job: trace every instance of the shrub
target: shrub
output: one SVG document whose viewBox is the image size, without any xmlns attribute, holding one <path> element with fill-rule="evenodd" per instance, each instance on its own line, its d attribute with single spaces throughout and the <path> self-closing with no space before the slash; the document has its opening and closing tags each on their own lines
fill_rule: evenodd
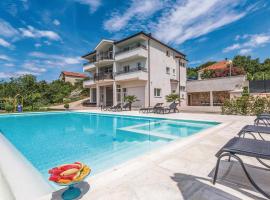
<svg viewBox="0 0 270 200">
<path fill-rule="evenodd" d="M 167 102 L 174 102 L 179 101 L 179 95 L 174 93 L 167 95 L 166 98 Z"/>
<path fill-rule="evenodd" d="M 65 109 L 69 109 L 69 104 L 67 103 L 65 103 L 64 106 Z"/>
<path fill-rule="evenodd" d="M 14 106 L 12 104 L 8 103 L 6 103 L 5 106 L 5 110 L 8 112 L 12 112 L 14 108 Z"/>
<path fill-rule="evenodd" d="M 225 101 L 222 107 L 222 113 L 225 114 L 232 114 L 251 115 L 258 115 L 264 112 L 270 112 L 270 98 L 264 97 L 259 97 L 259 96 L 254 98 L 253 96 L 243 96 L 238 98 Z"/>
</svg>

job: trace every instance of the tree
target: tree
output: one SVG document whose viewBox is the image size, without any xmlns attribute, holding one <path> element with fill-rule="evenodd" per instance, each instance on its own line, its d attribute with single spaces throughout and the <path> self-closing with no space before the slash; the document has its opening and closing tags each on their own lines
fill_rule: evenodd
<svg viewBox="0 0 270 200">
<path fill-rule="evenodd" d="M 175 102 L 180 100 L 179 97 L 179 95 L 174 93 L 170 94 L 166 96 L 166 101 L 169 102 Z"/>
<path fill-rule="evenodd" d="M 129 95 L 124 97 L 124 101 L 130 103 L 129 108 L 130 111 L 131 109 L 132 103 L 136 102 L 137 101 L 137 97 L 134 95 Z"/>
</svg>

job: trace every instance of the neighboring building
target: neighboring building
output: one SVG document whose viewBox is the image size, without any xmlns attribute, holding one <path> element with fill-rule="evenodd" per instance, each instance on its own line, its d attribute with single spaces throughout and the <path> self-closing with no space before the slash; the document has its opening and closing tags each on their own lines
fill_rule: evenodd
<svg viewBox="0 0 270 200">
<path fill-rule="evenodd" d="M 69 82 L 73 85 L 78 81 L 83 80 L 88 77 L 86 76 L 88 75 L 81 73 L 73 72 L 63 71 L 62 73 L 61 71 L 61 75 L 60 73 L 59 79 L 65 82 Z"/>
<path fill-rule="evenodd" d="M 151 106 L 159 102 L 166 103 L 165 96 L 172 93 L 178 93 L 184 102 L 186 98 L 186 56 L 182 53 L 156 39 L 149 34 L 142 32 L 136 34 L 118 41 L 108 40 L 101 40 L 100 42 L 92 52 L 81 57 L 89 61 L 84 66 L 84 71 L 91 74 L 90 80 L 84 82 L 84 87 L 90 88 L 90 102 L 94 103 L 98 106 L 103 105 L 112 105 L 123 101 L 124 95 L 135 95 L 139 99 L 133 106 Z"/>
</svg>

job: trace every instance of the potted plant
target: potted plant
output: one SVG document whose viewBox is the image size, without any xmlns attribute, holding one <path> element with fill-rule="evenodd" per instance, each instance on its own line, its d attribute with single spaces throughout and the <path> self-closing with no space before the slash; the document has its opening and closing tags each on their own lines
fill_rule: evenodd
<svg viewBox="0 0 270 200">
<path fill-rule="evenodd" d="M 167 102 L 175 102 L 180 100 L 179 97 L 179 95 L 174 93 L 167 95 L 166 98 Z"/>
<path fill-rule="evenodd" d="M 67 111 L 69 108 L 69 104 L 67 103 L 66 104 L 65 102 L 64 107 Z"/>
<path fill-rule="evenodd" d="M 138 101 L 136 96 L 134 95 L 129 95 L 124 97 L 124 101 L 129 103 L 129 110 L 131 110 L 132 103 L 136 102 L 137 101 Z"/>
</svg>

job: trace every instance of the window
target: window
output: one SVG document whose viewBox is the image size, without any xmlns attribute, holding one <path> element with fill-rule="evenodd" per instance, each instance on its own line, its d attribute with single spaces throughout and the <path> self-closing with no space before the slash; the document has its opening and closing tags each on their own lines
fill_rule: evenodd
<svg viewBox="0 0 270 200">
<path fill-rule="evenodd" d="M 170 54 L 170 53 L 167 49 L 166 54 L 169 58 Z"/>
<path fill-rule="evenodd" d="M 129 72 L 130 68 L 130 66 L 128 65 L 126 66 L 124 66 L 123 69 L 124 72 Z"/>
<path fill-rule="evenodd" d="M 179 61 L 179 66 L 181 67 L 185 67 L 185 63 L 180 60 Z"/>
<path fill-rule="evenodd" d="M 172 90 L 172 93 L 176 93 L 176 90 Z"/>
<path fill-rule="evenodd" d="M 159 88 L 154 88 L 154 97 L 161 97 L 161 89 Z"/>
<path fill-rule="evenodd" d="M 176 73 L 176 70 L 174 68 L 173 70 L 173 75 L 177 74 Z"/>
<path fill-rule="evenodd" d="M 170 68 L 168 67 L 166 67 L 166 73 L 169 74 L 170 74 Z"/>
</svg>

